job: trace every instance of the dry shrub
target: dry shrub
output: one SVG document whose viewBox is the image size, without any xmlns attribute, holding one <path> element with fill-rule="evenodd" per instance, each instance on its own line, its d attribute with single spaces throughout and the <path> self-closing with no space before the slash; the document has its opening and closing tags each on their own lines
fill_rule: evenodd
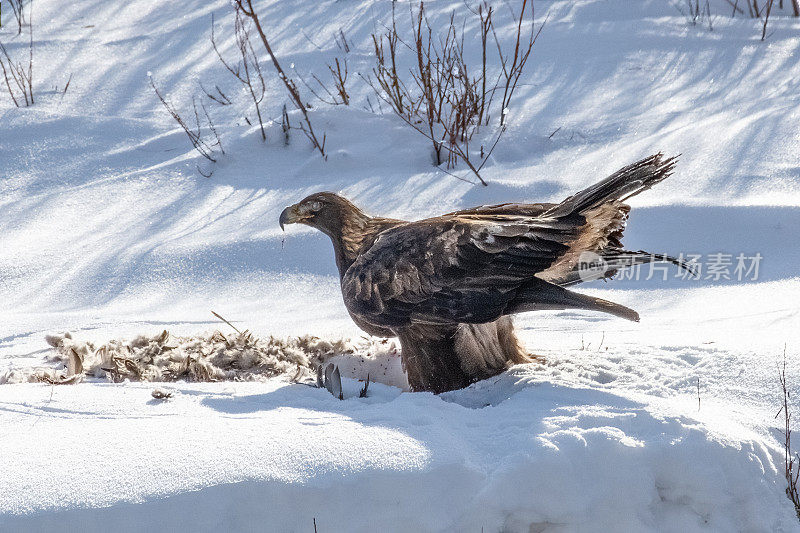
<svg viewBox="0 0 800 533">
<path fill-rule="evenodd" d="M 31 22 L 28 28 L 30 32 L 27 53 L 23 58 L 13 58 L 5 46 L 0 42 L 0 66 L 7 91 L 16 107 L 29 106 L 34 105 L 33 80 L 33 26 Z M 12 2 L 11 7 L 18 24 L 19 33 L 21 34 L 24 21 L 24 7 L 22 1 Z"/>
<path fill-rule="evenodd" d="M 217 161 L 216 149 L 218 148 L 221 153 L 225 153 L 215 126 L 205 104 L 201 98 L 200 107 L 202 114 L 198 111 L 197 99 L 192 96 L 192 108 L 194 119 L 194 127 L 190 127 L 187 121 L 179 112 L 175 106 L 168 102 L 162 92 L 158 89 L 152 76 L 149 77 L 150 84 L 159 100 L 170 115 L 184 131 L 193 147 L 199 154 L 213 164 Z M 204 173 L 198 166 L 196 170 L 206 177 L 210 177 L 211 173 Z"/>
<path fill-rule="evenodd" d="M 327 65 L 331 78 L 331 83 L 333 87 L 329 89 L 328 85 L 315 74 L 310 75 L 318 87 L 316 89 L 301 76 L 298 76 L 301 81 L 314 96 L 321 101 L 329 105 L 350 105 L 350 96 L 347 90 L 346 85 L 349 71 L 346 57 L 341 61 L 336 57 L 332 66 L 329 62 Z"/>
<path fill-rule="evenodd" d="M 733 19 L 737 15 L 746 15 L 752 18 L 760 19 L 761 25 L 761 41 L 765 40 L 767 36 L 767 27 L 774 8 L 776 4 L 775 0 L 725 0 L 732 10 L 730 15 Z M 713 18 L 709 0 L 681 0 L 673 4 L 687 19 L 690 24 L 707 23 L 709 31 L 713 31 Z M 800 18 L 800 0 L 786 0 L 791 2 L 791 16 Z M 778 0 L 777 9 L 784 10 L 784 0 Z M 746 13 L 742 6 L 746 6 Z"/>
<path fill-rule="evenodd" d="M 791 427 L 790 394 L 788 388 L 786 376 L 786 360 L 784 351 L 784 359 L 783 366 L 779 374 L 779 379 L 782 391 L 783 404 L 776 417 L 782 414 L 784 415 L 784 426 L 783 433 L 784 439 L 783 446 L 784 450 L 785 470 L 784 474 L 787 482 L 786 494 L 793 504 L 800 519 L 800 491 L 798 484 L 800 477 L 800 454 L 792 453 L 792 445 L 791 440 L 792 432 Z"/>
<path fill-rule="evenodd" d="M 685 0 L 686 12 L 680 4 L 677 5 L 678 10 L 684 15 L 691 24 L 696 26 L 699 23 L 706 22 L 710 31 L 713 31 L 713 18 L 711 14 L 711 9 L 709 0 L 705 0 L 702 4 L 700 0 Z M 734 9 L 739 9 L 735 6 L 734 4 Z"/>
<path fill-rule="evenodd" d="M 410 8 L 410 42 L 404 40 L 393 8 L 391 26 L 382 34 L 372 34 L 373 48 L 376 63 L 371 75 L 363 77 L 382 101 L 408 125 L 432 142 L 435 164 L 453 168 L 462 160 L 482 184 L 486 185 L 480 172 L 506 128 L 511 101 L 540 31 L 535 29 L 532 2 L 522 0 L 519 4 L 519 14 L 514 14 L 515 38 L 512 50 L 502 45 L 495 29 L 495 10 L 486 1 L 470 12 L 477 20 L 480 32 L 481 52 L 480 62 L 470 60 L 465 52 L 465 40 L 474 38 L 466 29 L 466 21 L 457 21 L 453 12 L 444 31 L 437 31 L 432 27 L 423 2 L 416 9 Z M 480 129 L 489 125 L 494 115 L 498 126 L 497 132 L 489 146 L 481 144 L 477 155 L 469 143 Z M 407 63 L 414 65 L 409 69 L 402 68 Z"/>
<path fill-rule="evenodd" d="M 278 75 L 285 87 L 290 100 L 300 112 L 302 116 L 299 127 L 312 144 L 317 151 L 325 158 L 325 136 L 320 140 L 314 131 L 306 105 L 302 99 L 295 83 L 285 72 L 273 51 L 268 39 L 261 24 L 260 19 L 252 4 L 252 0 L 233 0 L 234 6 L 237 13 L 247 17 L 252 21 L 264 47 L 267 52 Z"/>
</svg>

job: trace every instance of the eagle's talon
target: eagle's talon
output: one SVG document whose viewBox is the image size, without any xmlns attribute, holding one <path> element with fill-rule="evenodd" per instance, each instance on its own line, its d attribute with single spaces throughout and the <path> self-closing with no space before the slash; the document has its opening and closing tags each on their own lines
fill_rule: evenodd
<svg viewBox="0 0 800 533">
<path fill-rule="evenodd" d="M 343 392 L 340 372 L 337 366 L 330 362 L 324 369 L 324 375 L 322 365 L 319 365 L 317 372 L 317 386 L 321 388 L 323 387 L 329 391 L 334 396 L 343 401 Z"/>
</svg>

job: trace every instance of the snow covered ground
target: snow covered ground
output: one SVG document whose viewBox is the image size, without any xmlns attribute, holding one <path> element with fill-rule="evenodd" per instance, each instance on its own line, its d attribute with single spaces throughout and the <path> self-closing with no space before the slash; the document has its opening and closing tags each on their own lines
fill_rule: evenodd
<svg viewBox="0 0 800 533">
<path fill-rule="evenodd" d="M 343 403 L 318 389 L 277 379 L 264 383 L 173 384 L 174 398 L 160 403 L 150 397 L 153 384 L 0 385 L 0 530 L 272 530 L 321 531 L 800 531 L 783 489 L 777 369 L 785 351 L 793 398 L 800 396 L 800 245 L 800 21 L 774 14 L 765 43 L 754 20 L 730 17 L 727 2 L 711 2 L 715 30 L 691 25 L 668 0 L 537 1 L 537 21 L 547 20 L 510 110 L 510 127 L 484 171 L 488 188 L 464 183 L 431 166 L 428 142 L 391 115 L 376 115 L 365 108 L 370 90 L 356 74 L 371 70 L 371 33 L 389 21 L 390 2 L 286 0 L 254 2 L 282 61 L 295 74 L 324 76 L 327 62 L 345 55 L 333 41 L 340 28 L 348 38 L 352 105 L 333 108 L 314 101 L 313 125 L 326 133 L 329 158 L 324 162 L 298 131 L 285 147 L 278 122 L 269 124 L 266 144 L 242 116 L 253 116 L 243 96 L 227 109 L 213 108 L 226 152 L 207 179 L 195 170 L 200 160 L 149 88 L 148 72 L 178 109 L 187 109 L 199 82 L 237 91 L 208 42 L 213 12 L 222 51 L 233 55 L 232 12 L 225 1 L 34 1 L 36 105 L 18 110 L 0 89 L 0 372 L 47 364 L 46 334 L 70 331 L 77 338 L 98 341 L 168 331 L 185 336 L 224 327 L 210 310 L 259 335 L 359 337 L 341 301 L 330 244 L 323 235 L 295 227 L 282 235 L 276 221 L 282 207 L 318 190 L 338 190 L 371 213 L 415 219 L 461 207 L 505 201 L 555 201 L 656 150 L 682 154 L 676 175 L 636 199 L 625 241 L 627 247 L 669 253 L 762 255 L 758 280 L 687 280 L 674 277 L 596 283 L 579 288 L 632 307 L 643 317 L 640 323 L 576 312 L 528 314 L 516 318 L 523 341 L 548 364 L 517 367 L 497 378 L 439 397 L 374 383 L 366 400 L 357 398 L 358 381 L 346 378 Z M 286 98 L 267 60 L 266 115 L 278 119 Z M 433 22 L 466 12 L 462 1 L 427 3 Z M 26 44 L 4 17 L 0 39 L 12 54 L 24 53 Z"/>
</svg>

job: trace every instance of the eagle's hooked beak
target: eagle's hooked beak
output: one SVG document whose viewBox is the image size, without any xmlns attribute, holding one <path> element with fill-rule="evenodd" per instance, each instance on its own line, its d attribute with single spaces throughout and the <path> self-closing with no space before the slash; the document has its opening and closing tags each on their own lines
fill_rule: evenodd
<svg viewBox="0 0 800 533">
<path fill-rule="evenodd" d="M 284 209 L 280 215 L 279 220 L 279 224 L 282 230 L 284 230 L 284 226 L 288 224 L 298 223 L 309 217 L 307 217 L 298 212 L 297 205 L 295 204 Z"/>
</svg>

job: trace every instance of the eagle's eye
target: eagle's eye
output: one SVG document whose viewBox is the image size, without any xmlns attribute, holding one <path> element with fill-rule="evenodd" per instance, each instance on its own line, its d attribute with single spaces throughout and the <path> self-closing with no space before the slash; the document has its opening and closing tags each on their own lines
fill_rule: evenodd
<svg viewBox="0 0 800 533">
<path fill-rule="evenodd" d="M 311 200 L 300 203 L 297 207 L 297 211 L 302 214 L 306 216 L 314 216 L 321 210 L 323 206 L 322 202 L 314 200 Z"/>
</svg>

